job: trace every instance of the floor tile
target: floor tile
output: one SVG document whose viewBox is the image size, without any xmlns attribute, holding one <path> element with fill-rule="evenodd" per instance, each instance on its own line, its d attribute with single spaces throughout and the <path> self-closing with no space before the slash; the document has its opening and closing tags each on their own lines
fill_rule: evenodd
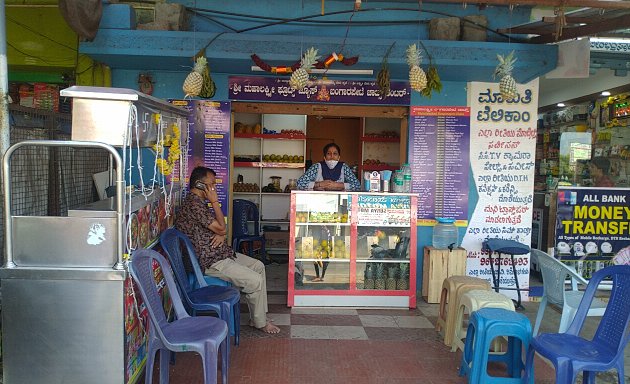
<svg viewBox="0 0 630 384">
<path fill-rule="evenodd" d="M 377 315 L 359 315 L 362 325 L 366 327 L 398 327 L 395 318 L 393 316 Z"/>
<path fill-rule="evenodd" d="M 366 332 L 362 326 L 329 326 L 329 334 L 331 339 L 344 340 L 367 340 L 368 338 Z"/>
<path fill-rule="evenodd" d="M 324 315 L 302 314 L 291 314 L 291 325 L 309 325 L 332 326 L 362 326 L 361 322 L 358 316 L 336 315 Z"/>
<path fill-rule="evenodd" d="M 314 339 L 328 339 L 328 332 L 327 327 L 322 326 L 306 325 L 292 325 L 290 330 L 291 334 L 291 338 Z"/>
<path fill-rule="evenodd" d="M 414 316 L 395 316 L 394 318 L 399 328 L 429 328 L 433 329 L 434 327 L 432 323 L 428 319 L 424 317 Z"/>
<path fill-rule="evenodd" d="M 323 326 L 301 325 L 291 325 L 291 338 L 317 339 L 348 340 L 367 340 L 367 335 L 363 327 L 359 326 Z"/>
<path fill-rule="evenodd" d="M 268 316 L 268 319 L 273 321 L 274 324 L 280 326 L 280 325 L 287 326 L 291 325 L 291 316 L 290 314 L 268 313 L 267 318 Z"/>
</svg>

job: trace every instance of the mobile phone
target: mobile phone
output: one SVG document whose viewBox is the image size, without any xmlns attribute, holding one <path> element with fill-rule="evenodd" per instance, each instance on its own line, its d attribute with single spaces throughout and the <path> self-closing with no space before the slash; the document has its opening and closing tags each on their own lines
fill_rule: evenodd
<svg viewBox="0 0 630 384">
<path fill-rule="evenodd" d="M 198 181 L 195 182 L 195 188 L 199 189 L 203 191 L 205 191 L 206 185 L 202 182 L 198 180 Z"/>
</svg>

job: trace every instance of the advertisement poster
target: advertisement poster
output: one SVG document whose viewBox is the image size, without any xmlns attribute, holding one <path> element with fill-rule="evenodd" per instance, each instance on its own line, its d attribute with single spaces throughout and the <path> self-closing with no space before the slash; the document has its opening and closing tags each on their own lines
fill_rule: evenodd
<svg viewBox="0 0 630 384">
<path fill-rule="evenodd" d="M 184 170 L 187 185 L 190 174 L 196 166 L 204 166 L 212 169 L 216 172 L 217 192 L 223 213 L 227 218 L 228 212 L 228 195 L 231 185 L 229 174 L 231 107 L 230 102 L 221 102 L 205 100 L 169 100 L 172 104 L 181 107 L 189 111 L 188 122 L 188 133 L 189 137 L 187 159 Z"/>
<path fill-rule="evenodd" d="M 563 261 L 580 261 L 585 262 L 577 264 L 579 270 L 585 278 L 589 278 L 592 273 L 610 264 L 630 264 L 630 258 L 626 257 L 628 251 L 624 249 L 630 245 L 630 189 L 597 188 L 583 187 L 559 187 L 558 191 L 557 206 L 555 246 L 556 257 Z"/>
<path fill-rule="evenodd" d="M 361 195 L 358 195 L 358 210 L 357 219 L 358 225 L 365 226 L 379 226 L 383 227 L 392 226 L 400 226 L 409 225 L 411 219 L 410 214 L 410 197 L 404 196 Z"/>
<path fill-rule="evenodd" d="M 537 130 L 538 84 L 537 78 L 527 84 L 517 84 L 518 97 L 507 101 L 501 97 L 498 83 L 468 83 L 469 103 L 471 108 L 470 159 L 472 174 L 478 199 L 462 242 L 462 247 L 468 251 L 467 268 L 468 275 L 484 278 L 492 283 L 492 276 L 489 264 L 489 254 L 481 249 L 483 241 L 490 238 L 497 238 L 513 240 L 530 246 L 531 242 L 535 154 Z M 529 255 L 514 257 L 519 287 L 522 289 L 521 294 L 523 301 L 528 301 L 529 273 Z M 513 299 L 517 297 L 516 286 L 511 265 L 502 262 L 510 257 L 502 257 L 500 287 L 513 289 L 500 291 Z"/>
<path fill-rule="evenodd" d="M 470 126 L 470 108 L 454 106 L 412 106 L 410 113 L 410 139 L 409 156 L 415 160 L 411 162 L 412 174 L 412 193 L 419 193 L 418 208 L 418 225 L 436 225 L 435 217 L 442 217 L 456 219 L 456 225 L 467 226 L 468 215 Z"/>
</svg>

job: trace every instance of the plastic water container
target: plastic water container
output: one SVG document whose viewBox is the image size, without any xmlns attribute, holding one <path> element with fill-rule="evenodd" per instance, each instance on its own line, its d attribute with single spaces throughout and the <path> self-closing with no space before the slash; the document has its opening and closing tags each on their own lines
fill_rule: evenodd
<svg viewBox="0 0 630 384">
<path fill-rule="evenodd" d="M 403 188 L 402 192 L 405 193 L 411 193 L 412 175 L 410 164 L 406 163 L 401 168 L 403 176 Z"/>
<path fill-rule="evenodd" d="M 435 226 L 433 231 L 432 244 L 434 248 L 439 249 L 453 249 L 459 247 L 458 238 L 458 230 L 454 223 L 455 221 L 454 219 L 446 218 L 436 218 L 437 222 Z"/>
<path fill-rule="evenodd" d="M 403 175 L 401 170 L 396 170 L 392 178 L 393 185 L 392 186 L 392 192 L 397 193 L 402 193 L 403 191 Z"/>
</svg>

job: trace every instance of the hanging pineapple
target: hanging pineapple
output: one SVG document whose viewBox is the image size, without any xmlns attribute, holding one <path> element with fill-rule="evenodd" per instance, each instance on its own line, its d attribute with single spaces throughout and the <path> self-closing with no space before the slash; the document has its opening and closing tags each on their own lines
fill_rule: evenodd
<svg viewBox="0 0 630 384">
<path fill-rule="evenodd" d="M 203 85 L 203 72 L 207 65 L 207 59 L 202 56 L 197 58 L 192 72 L 189 73 L 184 81 L 182 88 L 185 94 L 185 97 L 196 97 L 201 93 Z"/>
<path fill-rule="evenodd" d="M 381 69 L 377 75 L 377 79 L 376 83 L 379 88 L 381 98 L 384 99 L 387 97 L 390 91 L 391 84 L 389 68 L 388 67 L 388 57 L 392 49 L 395 44 L 395 41 L 388 49 L 382 61 Z"/>
<path fill-rule="evenodd" d="M 498 64 L 493 75 L 494 78 L 500 78 L 499 89 L 504 100 L 510 100 L 518 96 L 516 86 L 516 82 L 511 74 L 517 59 L 514 56 L 514 51 L 504 57 L 497 54 Z"/>
<path fill-rule="evenodd" d="M 292 73 L 289 82 L 290 86 L 298 90 L 302 90 L 306 85 L 308 81 L 309 76 L 308 74 L 319 57 L 317 54 L 318 50 L 313 47 L 310 47 L 303 56 L 301 60 L 300 67 Z"/>
<path fill-rule="evenodd" d="M 210 75 L 209 65 L 207 63 L 203 69 L 202 78 L 203 76 L 203 83 L 201 91 L 199 96 L 203 98 L 212 98 L 216 91 L 216 86 Z"/>
<path fill-rule="evenodd" d="M 424 71 L 420 66 L 421 61 L 422 59 L 420 51 L 417 49 L 416 44 L 411 44 L 413 45 L 409 45 L 406 51 L 406 60 L 410 68 L 409 71 L 409 80 L 411 88 L 416 91 L 420 92 L 427 87 L 427 77 Z"/>
</svg>

